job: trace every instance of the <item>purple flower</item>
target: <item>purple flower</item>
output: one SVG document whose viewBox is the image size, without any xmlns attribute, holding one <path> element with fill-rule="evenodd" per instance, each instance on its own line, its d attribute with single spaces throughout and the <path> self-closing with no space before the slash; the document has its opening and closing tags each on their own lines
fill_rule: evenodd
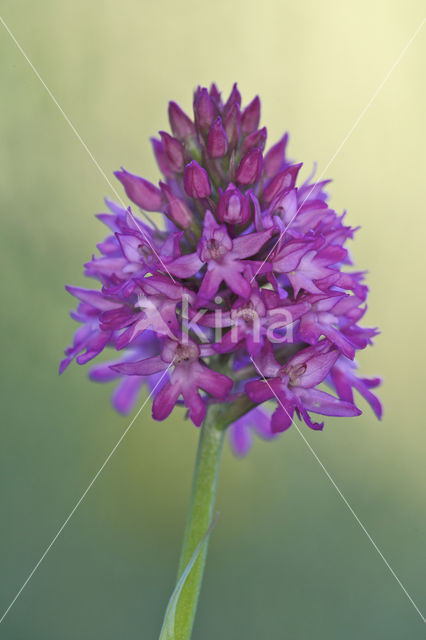
<svg viewBox="0 0 426 640">
<path fill-rule="evenodd" d="M 270 178 L 276 175 L 276 174 L 290 163 L 286 160 L 285 156 L 288 140 L 288 135 L 286 132 L 283 137 L 279 142 L 272 146 L 265 156 L 264 161 L 264 174 L 266 178 Z"/>
<path fill-rule="evenodd" d="M 214 297 L 222 282 L 226 283 L 233 292 L 246 298 L 250 296 L 250 285 L 248 280 L 241 275 L 245 265 L 244 259 L 257 253 L 271 235 L 270 231 L 260 232 L 254 232 L 250 234 L 242 235 L 232 241 L 225 225 L 219 225 L 211 212 L 207 210 L 204 217 L 203 234 L 198 246 L 197 253 L 185 255 L 170 263 L 168 268 L 171 273 L 183 278 L 193 276 L 207 263 L 207 270 L 198 291 L 198 298 L 202 301 Z"/>
<path fill-rule="evenodd" d="M 287 158 L 288 134 L 264 153 L 268 130 L 260 125 L 260 99 L 256 96 L 245 108 L 236 84 L 225 101 L 215 85 L 196 88 L 193 120 L 174 102 L 168 103 L 171 134 L 162 130 L 151 142 L 162 177 L 158 186 L 123 169 L 115 173 L 135 207 L 162 216 L 163 224 L 148 224 L 132 210 L 107 201 L 108 211 L 97 216 L 109 231 L 85 267 L 85 274 L 97 282 L 89 288 L 67 287 L 79 304 L 71 316 L 81 324 L 59 367 L 62 373 L 74 359 L 80 364 L 89 363 L 105 350 L 118 352 L 114 358 L 91 367 L 90 378 L 99 382 L 117 382 L 112 401 L 116 409 L 125 414 L 133 408 L 143 387 L 153 392 L 153 417 L 163 421 L 176 406 L 185 406 L 193 423 L 200 426 L 211 404 L 223 406 L 223 420 L 229 422 L 230 441 L 237 456 L 247 453 L 255 433 L 268 440 L 288 428 L 297 417 L 314 430 L 323 429 L 323 423 L 314 422 L 313 414 L 347 417 L 359 416 L 354 391 L 363 396 L 380 419 L 383 408 L 372 390 L 380 384 L 379 378 L 362 378 L 356 374 L 355 354 L 370 345 L 378 330 L 361 326 L 368 292 L 363 272 L 354 270 L 346 245 L 356 232 L 330 207 L 325 189 L 329 181 L 298 180 L 301 165 Z M 263 405 L 270 401 L 276 404 L 272 416 Z"/>
<path fill-rule="evenodd" d="M 170 101 L 168 111 L 170 124 L 174 135 L 179 139 L 186 140 L 184 139 L 190 138 L 195 135 L 195 128 L 193 123 L 191 120 L 175 102 Z"/>
<path fill-rule="evenodd" d="M 164 183 L 160 182 L 160 186 L 167 202 L 166 213 L 170 218 L 178 227 L 185 228 L 190 227 L 193 221 L 193 215 L 189 207 L 184 200 L 175 194 L 170 186 Z"/>
<path fill-rule="evenodd" d="M 291 426 L 295 410 L 301 416 L 309 427 L 316 430 L 323 428 L 323 424 L 313 423 L 308 412 L 314 412 L 322 415 L 351 417 L 362 414 L 360 410 L 352 403 L 337 398 L 315 387 L 324 381 L 339 356 L 339 352 L 330 346 L 326 340 L 313 347 L 303 349 L 282 366 L 276 361 L 269 346 L 265 349 L 261 359 L 261 369 L 268 373 L 269 380 L 250 381 L 246 385 L 246 392 L 254 402 L 261 403 L 267 400 L 274 399 L 278 400 L 278 406 L 271 419 L 271 428 L 273 432 L 282 432 Z"/>
<path fill-rule="evenodd" d="M 244 154 L 250 150 L 256 147 L 263 151 L 263 149 L 266 143 L 267 137 L 267 131 L 266 127 L 262 128 L 262 129 L 254 131 L 244 139 L 244 142 L 242 146 L 242 151 Z"/>
<path fill-rule="evenodd" d="M 262 151 L 258 148 L 254 148 L 249 151 L 243 157 L 236 172 L 236 179 L 239 184 L 246 185 L 254 184 L 259 178 L 261 174 L 263 162 Z"/>
<path fill-rule="evenodd" d="M 218 116 L 211 126 L 209 132 L 207 142 L 207 146 L 208 154 L 213 158 L 219 158 L 225 156 L 228 150 L 228 141 L 226 133 L 223 127 L 222 119 Z"/>
<path fill-rule="evenodd" d="M 162 206 L 162 196 L 160 190 L 143 178 L 133 175 L 122 168 L 122 170 L 115 172 L 116 177 L 121 181 L 130 200 L 131 200 L 140 207 L 149 211 L 160 211 Z"/>
<path fill-rule="evenodd" d="M 241 121 L 241 127 L 243 134 L 249 134 L 256 130 L 258 127 L 260 119 L 260 100 L 257 95 L 248 106 L 244 110 L 242 114 Z"/>
<path fill-rule="evenodd" d="M 136 362 L 116 364 L 112 366 L 112 370 L 120 374 L 142 376 L 151 375 L 166 370 L 173 365 L 169 380 L 156 395 L 153 405 L 153 417 L 158 420 L 163 420 L 170 414 L 181 395 L 189 411 L 189 416 L 196 426 L 200 426 L 206 415 L 206 405 L 203 399 L 199 394 L 198 389 L 202 389 L 222 401 L 226 399 L 233 385 L 232 380 L 228 377 L 210 369 L 199 361 L 200 350 L 197 344 L 191 341 L 182 342 L 166 339 L 163 343 L 160 355 L 150 357 Z"/>
<path fill-rule="evenodd" d="M 237 457 L 243 457 L 249 452 L 253 444 L 253 436 L 254 434 L 267 441 L 274 439 L 278 434 L 271 432 L 271 414 L 260 407 L 257 407 L 233 423 L 229 427 L 229 438 L 231 447 Z"/>
<path fill-rule="evenodd" d="M 216 112 L 214 101 L 206 88 L 199 88 L 196 91 L 194 97 L 194 117 L 195 123 L 199 131 L 204 132 L 208 129 L 213 122 Z"/>
<path fill-rule="evenodd" d="M 171 136 L 166 132 L 160 131 L 161 140 L 166 157 L 168 161 L 168 166 L 170 167 L 171 171 L 179 173 L 183 170 L 185 162 L 184 155 L 184 146 L 176 139 Z"/>
<path fill-rule="evenodd" d="M 108 383 L 116 380 L 117 384 L 112 396 L 112 404 L 117 411 L 125 415 L 132 411 L 136 404 L 143 387 L 146 385 L 151 392 L 154 387 L 160 389 L 166 381 L 161 379 L 161 374 L 153 374 L 148 378 L 137 376 L 122 375 L 114 370 L 114 366 L 130 361 L 152 356 L 156 353 L 159 347 L 159 341 L 154 332 L 146 330 L 138 339 L 134 340 L 131 347 L 127 349 L 120 357 L 94 366 L 90 369 L 89 373 L 90 379 L 96 382 Z"/>
<path fill-rule="evenodd" d="M 203 168 L 194 160 L 185 167 L 183 180 L 184 182 L 184 187 L 186 194 L 192 198 L 204 198 L 210 195 L 211 191 L 211 187 L 209 177 L 207 171 Z"/>
<path fill-rule="evenodd" d="M 249 221 L 251 214 L 249 197 L 245 195 L 231 183 L 230 183 L 224 192 L 219 188 L 219 194 L 216 212 L 216 218 L 221 222 L 225 222 L 231 224 L 244 224 Z"/>
</svg>

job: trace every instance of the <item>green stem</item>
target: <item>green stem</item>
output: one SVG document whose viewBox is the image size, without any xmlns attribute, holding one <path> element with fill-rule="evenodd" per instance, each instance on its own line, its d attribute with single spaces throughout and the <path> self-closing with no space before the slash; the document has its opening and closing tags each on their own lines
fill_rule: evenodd
<svg viewBox="0 0 426 640">
<path fill-rule="evenodd" d="M 212 520 L 221 453 L 226 429 L 218 429 L 218 412 L 213 405 L 208 411 L 207 416 L 202 426 L 195 467 L 192 491 L 183 544 L 179 563 L 178 578 L 182 574 L 200 540 L 205 535 Z M 175 640 L 190 640 L 204 571 L 208 543 L 208 539 L 205 545 L 187 578 L 179 598 L 176 612 L 175 625 Z"/>
</svg>

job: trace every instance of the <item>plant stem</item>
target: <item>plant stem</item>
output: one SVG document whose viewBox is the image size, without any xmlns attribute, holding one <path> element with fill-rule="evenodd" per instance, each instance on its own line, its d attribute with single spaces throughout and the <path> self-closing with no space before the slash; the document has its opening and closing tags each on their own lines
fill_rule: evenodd
<svg viewBox="0 0 426 640">
<path fill-rule="evenodd" d="M 212 520 L 218 474 L 225 430 L 217 428 L 218 411 L 215 406 L 210 406 L 206 418 L 201 428 L 200 438 L 195 466 L 192 491 L 183 544 L 179 563 L 178 578 L 182 574 L 200 540 L 205 535 Z M 208 543 L 208 539 L 205 545 L 187 578 L 181 593 L 177 607 L 175 623 L 175 640 L 190 640 L 204 571 Z"/>
</svg>

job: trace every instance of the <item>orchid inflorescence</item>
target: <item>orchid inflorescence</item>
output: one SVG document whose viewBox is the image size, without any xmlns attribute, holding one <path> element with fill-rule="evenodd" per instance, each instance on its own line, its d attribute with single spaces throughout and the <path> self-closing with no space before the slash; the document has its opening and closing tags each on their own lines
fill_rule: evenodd
<svg viewBox="0 0 426 640">
<path fill-rule="evenodd" d="M 72 317 L 82 323 L 60 366 L 61 373 L 74 358 L 81 365 L 93 359 L 109 346 L 121 352 L 119 359 L 94 366 L 89 374 L 94 381 L 119 380 L 112 399 L 117 410 L 126 414 L 133 408 L 144 383 L 153 391 L 153 418 L 165 420 L 176 405 L 184 404 L 194 425 L 202 425 L 208 405 L 222 405 L 227 412 L 231 438 L 237 454 L 246 453 L 253 429 L 267 439 L 291 426 L 295 414 L 314 430 L 322 429 L 323 423 L 314 422 L 310 413 L 333 416 L 355 416 L 361 413 L 354 403 L 353 389 L 359 391 L 380 418 L 382 406 L 371 390 L 381 381 L 356 376 L 355 353 L 370 344 L 377 331 L 357 325 L 364 314 L 367 291 L 362 272 L 346 270 L 352 264 L 345 245 L 355 232 L 327 203 L 326 180 L 314 183 L 312 176 L 296 187 L 301 166 L 286 158 L 287 134 L 264 154 L 267 130 L 259 127 L 260 103 L 258 96 L 242 110 L 240 94 L 235 84 L 225 103 L 214 83 L 209 90 L 198 87 L 194 95 L 194 120 L 190 119 L 174 101 L 168 105 L 172 135 L 161 130 L 160 137 L 152 139 L 154 153 L 164 178 L 157 186 L 123 169 L 115 173 L 130 200 L 144 212 L 147 222 L 132 209 L 107 201 L 110 212 L 97 215 L 111 232 L 98 247 L 100 254 L 87 263 L 85 274 L 101 283 L 99 289 L 67 288 L 80 302 Z M 160 227 L 145 212 L 159 212 L 165 223 Z M 277 404 L 272 414 L 269 408 L 269 399 Z M 318 389 L 323 382 L 330 389 Z"/>
</svg>

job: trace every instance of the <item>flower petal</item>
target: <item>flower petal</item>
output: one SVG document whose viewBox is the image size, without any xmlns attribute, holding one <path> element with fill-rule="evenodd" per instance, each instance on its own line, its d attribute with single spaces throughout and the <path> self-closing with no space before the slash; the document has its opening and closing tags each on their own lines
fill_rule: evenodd
<svg viewBox="0 0 426 640">
<path fill-rule="evenodd" d="M 217 398 L 224 400 L 226 399 L 233 387 L 233 381 L 227 376 L 219 373 L 211 369 L 204 365 L 200 365 L 200 367 L 197 371 L 197 375 L 196 380 L 199 387 Z"/>
<path fill-rule="evenodd" d="M 198 257 L 197 253 L 192 253 L 180 257 L 171 262 L 167 266 L 168 270 L 171 274 L 181 278 L 186 278 L 190 277 L 194 275 L 200 270 L 204 263 Z"/>
<path fill-rule="evenodd" d="M 245 390 L 250 399 L 254 402 L 258 403 L 262 403 L 274 397 L 274 393 L 266 381 L 260 380 L 253 381 L 249 381 L 245 386 Z"/>
<path fill-rule="evenodd" d="M 349 417 L 358 416 L 363 413 L 353 404 L 339 399 L 325 392 L 315 389 L 310 389 L 308 390 L 301 390 L 297 392 L 305 408 L 310 411 L 324 415 L 343 417 Z"/>
<path fill-rule="evenodd" d="M 169 380 L 160 390 L 156 395 L 153 402 L 152 411 L 153 418 L 160 421 L 166 419 L 172 411 L 178 399 L 181 392 L 180 385 L 177 383 L 171 383 Z"/>
<path fill-rule="evenodd" d="M 253 441 L 253 437 L 251 432 L 247 425 L 242 420 L 236 422 L 229 427 L 229 434 L 230 444 L 233 451 L 238 457 L 243 457 L 250 451 Z"/>
<path fill-rule="evenodd" d="M 271 429 L 272 433 L 279 433 L 284 431 L 288 429 L 292 424 L 292 418 L 294 409 L 291 407 L 284 409 L 283 406 L 279 405 L 273 414 L 271 418 Z"/>
<path fill-rule="evenodd" d="M 263 246 L 271 236 L 274 230 L 272 228 L 265 231 L 260 231 L 247 234 L 238 237 L 233 240 L 232 257 L 240 259 L 249 257 L 255 255 Z"/>
<path fill-rule="evenodd" d="M 134 375 L 141 376 L 150 375 L 166 369 L 168 365 L 160 356 L 152 356 L 154 357 L 144 359 L 136 362 L 125 362 L 111 365 L 112 370 L 118 373 L 126 375 Z"/>
<path fill-rule="evenodd" d="M 127 377 L 122 380 L 113 393 L 112 398 L 112 403 L 115 409 L 120 413 L 125 415 L 131 412 L 137 402 L 142 386 L 144 383 L 144 379 L 132 376 L 131 377 Z"/>
</svg>

